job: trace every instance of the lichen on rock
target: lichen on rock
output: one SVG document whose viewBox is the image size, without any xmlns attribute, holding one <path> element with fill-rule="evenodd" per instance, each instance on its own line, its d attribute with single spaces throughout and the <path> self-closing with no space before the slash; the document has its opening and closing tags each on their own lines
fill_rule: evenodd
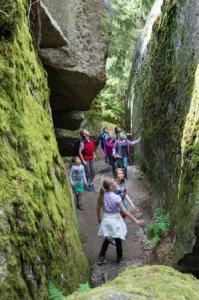
<svg viewBox="0 0 199 300">
<path fill-rule="evenodd" d="M 67 184 L 64 168 L 58 151 L 49 110 L 49 93 L 45 71 L 39 62 L 33 46 L 27 23 L 25 7 L 27 1 L 21 0 L 15 1 L 4 1 L 0 3 L 1 13 L 5 11 L 7 18 L 7 31 L 9 35 L 0 30 L 0 164 L 0 228 L 1 235 L 0 242 L 0 292 L 4 300 L 11 299 L 47 299 L 47 284 L 49 280 L 53 282 L 67 293 L 73 291 L 81 281 L 87 280 L 89 269 L 87 261 L 83 253 L 77 230 L 71 202 L 71 198 Z M 9 11 L 5 10 L 10 2 Z M 14 17 L 15 23 L 11 22 Z"/>
</svg>

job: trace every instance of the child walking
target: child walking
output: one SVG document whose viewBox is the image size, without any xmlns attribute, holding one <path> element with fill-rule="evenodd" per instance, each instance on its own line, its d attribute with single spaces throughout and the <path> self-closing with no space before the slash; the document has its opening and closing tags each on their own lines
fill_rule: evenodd
<svg viewBox="0 0 199 300">
<path fill-rule="evenodd" d="M 131 206 L 134 210 L 138 210 L 138 209 L 133 203 L 128 194 L 128 189 L 125 180 L 125 176 L 123 170 L 121 168 L 117 168 L 115 174 L 116 186 L 115 193 L 121 197 L 124 205 L 127 210 L 128 210 L 128 204 L 132 205 Z M 121 214 L 124 218 L 126 216 L 122 214 L 122 211 Z"/>
<path fill-rule="evenodd" d="M 130 219 L 137 224 L 141 224 L 141 222 L 135 218 L 134 218 L 132 214 L 127 211 L 124 206 L 122 200 L 120 196 L 114 193 L 115 187 L 116 187 L 116 183 L 114 179 L 106 178 L 103 183 L 103 188 L 100 192 L 97 204 L 97 217 L 100 224 L 100 228 L 98 234 L 100 236 L 105 237 L 99 256 L 99 264 L 102 264 L 106 263 L 105 256 L 106 258 L 106 252 L 110 243 L 110 239 L 115 239 L 117 258 L 117 263 L 121 263 L 120 262 L 123 256 L 122 242 L 125 238 L 127 232 L 127 228 L 120 214 L 120 210 Z M 101 208 L 103 208 L 103 216 L 101 221 Z"/>
<path fill-rule="evenodd" d="M 69 176 L 70 182 L 74 189 L 76 197 L 76 207 L 81 210 L 83 210 L 82 203 L 81 205 L 82 198 L 82 194 L 84 190 L 84 184 L 87 185 L 87 181 L 85 173 L 84 167 L 82 164 L 81 160 L 77 155 L 72 161 L 74 165 L 71 168 Z"/>
</svg>

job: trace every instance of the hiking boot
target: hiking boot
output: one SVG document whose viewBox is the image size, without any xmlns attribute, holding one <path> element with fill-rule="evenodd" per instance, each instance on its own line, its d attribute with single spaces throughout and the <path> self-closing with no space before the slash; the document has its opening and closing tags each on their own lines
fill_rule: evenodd
<svg viewBox="0 0 199 300">
<path fill-rule="evenodd" d="M 84 211 L 82 210 L 84 210 L 82 206 L 78 204 L 77 205 L 77 209 Z"/>
<path fill-rule="evenodd" d="M 104 258 L 106 257 L 99 257 L 99 261 L 96 263 L 99 265 L 103 265 L 108 263 L 106 259 Z"/>
</svg>

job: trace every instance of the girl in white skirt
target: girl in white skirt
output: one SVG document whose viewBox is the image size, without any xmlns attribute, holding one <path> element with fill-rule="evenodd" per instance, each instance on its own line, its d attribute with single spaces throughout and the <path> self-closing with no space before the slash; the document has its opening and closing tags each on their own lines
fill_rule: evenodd
<svg viewBox="0 0 199 300">
<path fill-rule="evenodd" d="M 99 256 L 99 263 L 101 264 L 106 263 L 105 257 L 108 247 L 110 243 L 110 239 L 115 239 L 116 250 L 117 254 L 117 264 L 121 261 L 123 255 L 122 248 L 122 240 L 124 240 L 127 232 L 127 228 L 120 213 L 122 211 L 124 215 L 125 215 L 138 225 L 142 223 L 140 221 L 133 217 L 133 215 L 126 210 L 120 196 L 115 194 L 114 191 L 116 187 L 116 183 L 114 179 L 106 178 L 103 183 L 103 189 L 101 189 L 97 204 L 97 212 L 98 222 L 100 223 L 100 227 L 98 235 L 105 237 Z M 101 209 L 103 206 L 103 217 L 101 221 Z"/>
</svg>

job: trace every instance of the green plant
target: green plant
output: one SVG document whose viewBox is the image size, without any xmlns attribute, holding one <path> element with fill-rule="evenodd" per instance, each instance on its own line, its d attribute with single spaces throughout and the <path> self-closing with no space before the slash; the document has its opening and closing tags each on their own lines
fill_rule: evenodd
<svg viewBox="0 0 199 300">
<path fill-rule="evenodd" d="M 140 171 L 137 176 L 138 180 L 143 180 L 145 178 L 145 174 L 141 171 Z"/>
<path fill-rule="evenodd" d="M 128 84 L 130 71 L 132 62 L 132 55 L 135 50 L 137 38 L 139 33 L 143 29 L 148 12 L 154 0 L 110 0 L 111 12 L 105 12 L 102 18 L 102 25 L 106 43 L 108 50 L 108 56 L 106 70 L 107 76 L 107 80 L 105 88 L 101 92 L 98 98 L 102 104 L 102 119 L 105 121 L 117 124 L 118 123 L 124 124 L 125 97 Z"/>
<path fill-rule="evenodd" d="M 168 213 L 164 214 L 160 209 L 156 209 L 154 212 L 153 217 L 153 222 L 145 224 L 145 232 L 147 236 L 152 247 L 154 247 L 158 245 L 164 235 L 169 231 L 171 223 L 170 221 L 170 217 Z"/>
<path fill-rule="evenodd" d="M 88 281 L 87 283 L 81 283 L 79 286 L 78 290 L 77 291 L 81 292 L 85 292 L 91 289 L 90 288 Z"/>
<path fill-rule="evenodd" d="M 63 300 L 64 298 L 64 297 L 63 293 L 56 288 L 52 282 L 50 282 L 48 286 L 48 290 L 49 298 L 51 300 Z"/>
</svg>

